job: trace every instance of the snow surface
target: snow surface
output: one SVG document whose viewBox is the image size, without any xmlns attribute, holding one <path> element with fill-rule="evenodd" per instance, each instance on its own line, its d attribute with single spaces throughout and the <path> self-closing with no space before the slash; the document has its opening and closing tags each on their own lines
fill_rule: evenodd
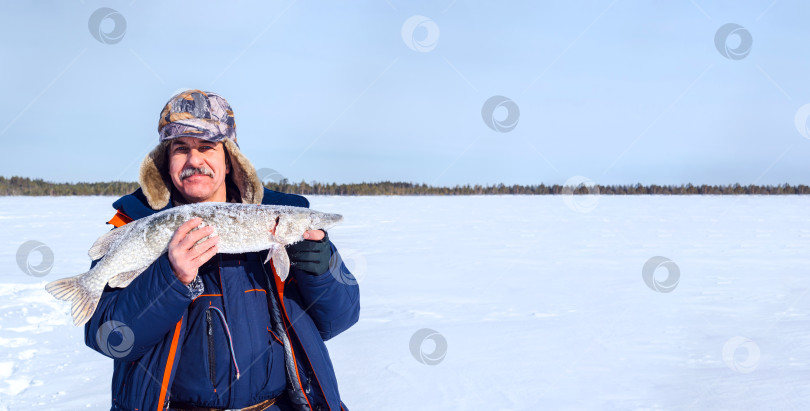
<svg viewBox="0 0 810 411">
<path fill-rule="evenodd" d="M 559 196 L 408 197 L 311 197 L 313 209 L 344 214 L 344 223 L 330 230 L 330 236 L 356 275 L 361 287 L 361 321 L 328 343 L 344 401 L 353 410 L 720 409 L 810 409 L 810 223 L 810 197 L 654 196 L 601 196 L 590 200 Z M 84 346 L 82 330 L 70 324 L 69 304 L 52 299 L 42 288 L 47 281 L 81 273 L 89 268 L 88 248 L 108 227 L 103 223 L 112 216 L 112 197 L 4 198 L 0 205 L 0 410 L 39 409 L 109 409 L 112 361 Z M 19 247 L 28 240 L 42 241 L 54 252 L 53 268 L 43 278 L 25 274 L 15 259 Z M 656 292 L 644 283 L 641 267 L 654 256 L 668 257 L 680 271 L 680 279 L 672 293 Z M 434 336 L 410 349 L 412 337 L 423 329 L 436 330 Z M 661 283 L 668 277 L 666 267 L 654 271 L 654 280 Z M 33 252 L 28 263 L 38 265 L 42 257 Z"/>
</svg>

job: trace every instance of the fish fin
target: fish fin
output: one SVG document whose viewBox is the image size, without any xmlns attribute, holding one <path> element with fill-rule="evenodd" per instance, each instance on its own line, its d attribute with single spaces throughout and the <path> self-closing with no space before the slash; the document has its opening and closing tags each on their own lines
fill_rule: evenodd
<svg viewBox="0 0 810 411">
<path fill-rule="evenodd" d="M 71 302 L 71 313 L 75 325 L 80 326 L 88 321 L 97 307 L 100 295 L 96 296 L 91 295 L 91 291 L 86 289 L 79 283 L 79 279 L 82 275 L 56 280 L 47 284 L 45 289 L 57 299 Z"/>
<path fill-rule="evenodd" d="M 92 260 L 97 260 L 104 256 L 110 249 L 113 244 L 127 232 L 131 229 L 131 225 L 128 224 L 121 227 L 116 228 L 104 234 L 98 238 L 89 250 L 88 254 Z"/>
<path fill-rule="evenodd" d="M 142 267 L 135 270 L 119 273 L 108 280 L 109 285 L 114 288 L 124 288 L 128 286 L 138 275 L 144 272 L 147 267 Z"/>
<path fill-rule="evenodd" d="M 271 247 L 268 251 L 267 257 L 266 258 L 263 263 L 266 264 L 270 261 L 271 261 L 275 248 L 275 246 L 271 246 Z"/>
<path fill-rule="evenodd" d="M 272 258 L 274 268 L 277 274 L 282 281 L 285 281 L 289 273 L 290 266 L 290 262 L 289 257 L 284 246 L 278 245 L 271 249 L 268 255 L 268 259 Z"/>
</svg>

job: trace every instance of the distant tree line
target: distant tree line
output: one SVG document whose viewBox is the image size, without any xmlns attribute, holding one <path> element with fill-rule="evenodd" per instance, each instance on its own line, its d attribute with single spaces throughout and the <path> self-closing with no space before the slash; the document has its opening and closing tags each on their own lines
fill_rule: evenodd
<svg viewBox="0 0 810 411">
<path fill-rule="evenodd" d="M 458 185 L 451 187 L 437 187 L 419 184 L 400 182 L 387 182 L 340 184 L 307 183 L 303 181 L 296 184 L 283 180 L 277 183 L 272 182 L 265 185 L 270 189 L 289 193 L 335 195 L 487 195 L 510 194 L 538 195 L 582 194 L 629 195 L 649 195 L 653 194 L 670 195 L 696 195 L 705 194 L 730 195 L 738 194 L 789 195 L 810 194 L 810 186 L 804 185 L 792 186 L 788 184 L 773 186 L 748 185 L 743 187 L 739 184 L 727 185 L 694 185 L 690 184 L 677 186 L 669 185 L 601 185 L 570 187 L 559 185 L 503 185 Z"/>
<path fill-rule="evenodd" d="M 676 186 L 672 185 L 603 185 L 568 187 L 556 184 L 552 185 L 458 185 L 451 187 L 438 187 L 421 184 L 401 182 L 384 182 L 343 184 L 311 182 L 290 183 L 287 179 L 276 182 L 269 182 L 264 185 L 269 189 L 288 193 L 308 195 L 485 195 L 512 194 L 535 195 L 582 194 L 598 193 L 604 195 L 741 195 L 749 194 L 770 195 L 791 195 L 810 194 L 810 186 L 785 184 L 781 185 L 695 185 L 689 184 Z M 138 183 L 130 182 L 56 183 L 16 176 L 10 178 L 0 177 L 0 195 L 5 196 L 17 195 L 32 196 L 103 195 L 112 195 L 119 196 L 133 192 L 139 187 Z"/>
<path fill-rule="evenodd" d="M 15 176 L 8 178 L 0 176 L 0 195 L 7 196 L 18 196 L 22 195 L 29 196 L 64 196 L 87 195 L 121 195 L 130 193 L 139 187 L 139 183 L 127 182 L 106 182 L 88 183 L 84 182 L 76 183 L 55 183 L 43 181 L 42 179 L 33 179 Z"/>
</svg>

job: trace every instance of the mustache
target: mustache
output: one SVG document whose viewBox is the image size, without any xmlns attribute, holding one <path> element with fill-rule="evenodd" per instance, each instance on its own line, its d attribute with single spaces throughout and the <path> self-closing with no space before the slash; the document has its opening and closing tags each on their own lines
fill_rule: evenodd
<svg viewBox="0 0 810 411">
<path fill-rule="evenodd" d="M 196 168 L 194 167 L 186 168 L 182 171 L 180 175 L 180 179 L 183 180 L 191 176 L 196 175 L 205 175 L 213 178 L 214 174 L 212 170 L 207 167 L 204 166 Z"/>
</svg>

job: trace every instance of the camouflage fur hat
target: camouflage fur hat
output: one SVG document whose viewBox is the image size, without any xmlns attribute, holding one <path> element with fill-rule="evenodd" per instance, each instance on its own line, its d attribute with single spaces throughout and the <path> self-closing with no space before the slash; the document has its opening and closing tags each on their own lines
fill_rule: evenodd
<svg viewBox="0 0 810 411">
<path fill-rule="evenodd" d="M 201 138 L 213 142 L 222 142 L 231 165 L 231 171 L 228 176 L 239 192 L 242 203 L 260 204 L 263 196 L 263 186 L 252 164 L 240 151 L 236 141 L 236 126 L 234 120 L 233 111 L 227 101 L 217 94 L 194 89 L 181 92 L 173 96 L 162 109 L 158 125 L 159 143 L 145 158 L 140 167 L 139 183 L 152 209 L 159 210 L 164 208 L 170 200 L 173 184 L 168 171 L 167 149 L 172 139 L 183 137 Z"/>
<path fill-rule="evenodd" d="M 158 130 L 161 142 L 180 137 L 196 137 L 215 142 L 228 138 L 236 142 L 236 127 L 233 115 L 233 111 L 225 99 L 214 93 L 197 90 L 187 90 L 172 97 L 166 104 L 161 112 L 158 126 Z"/>
</svg>

